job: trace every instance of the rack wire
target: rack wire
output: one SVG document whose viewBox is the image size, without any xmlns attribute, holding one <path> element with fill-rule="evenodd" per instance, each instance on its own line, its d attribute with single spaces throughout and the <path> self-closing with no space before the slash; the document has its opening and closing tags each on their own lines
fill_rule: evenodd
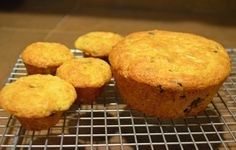
<svg viewBox="0 0 236 150">
<path fill-rule="evenodd" d="M 4 110 L 0 108 L 0 149 L 11 149 L 28 150 L 35 149 L 43 150 L 56 149 L 91 150 L 96 149 L 115 150 L 119 149 L 124 150 L 139 150 L 172 149 L 176 150 L 181 149 L 236 149 L 236 49 L 228 49 L 232 62 L 232 73 L 204 112 L 198 116 L 188 117 L 184 119 L 170 120 L 162 120 L 158 118 L 146 116 L 142 113 L 136 111 L 126 106 L 122 101 L 116 89 L 113 78 L 105 88 L 101 96 L 96 103 L 89 105 L 74 105 L 67 111 L 63 115 L 59 122 L 54 126 L 47 130 L 37 131 L 29 131 L 22 128 L 20 124 L 14 116 L 7 114 Z M 16 80 L 18 78 L 27 75 L 25 67 L 20 57 L 16 63 L 8 79 L 6 84 Z M 72 50 L 77 57 L 81 57 L 82 53 L 78 50 Z"/>
</svg>

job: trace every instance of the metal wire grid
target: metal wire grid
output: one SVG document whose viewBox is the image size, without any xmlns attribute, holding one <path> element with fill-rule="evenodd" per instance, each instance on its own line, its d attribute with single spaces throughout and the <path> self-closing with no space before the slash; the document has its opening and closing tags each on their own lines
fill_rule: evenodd
<svg viewBox="0 0 236 150">
<path fill-rule="evenodd" d="M 38 131 L 30 131 L 23 129 L 15 117 L 6 113 L 0 108 L 0 149 L 22 149 L 26 150 L 35 149 L 40 149 L 44 150 L 53 149 L 73 149 L 77 150 L 84 149 L 102 149 L 111 150 L 115 149 L 128 150 L 138 149 L 142 150 L 169 149 L 236 149 L 236 71 L 236 49 L 228 49 L 233 65 L 233 70 L 231 75 L 221 88 L 212 102 L 204 112 L 200 115 L 183 119 L 173 120 L 160 120 L 159 118 L 147 116 L 128 107 L 123 103 L 114 85 L 113 79 L 105 88 L 102 95 L 94 105 L 86 105 L 74 106 L 63 115 L 58 124 L 48 130 Z M 20 57 L 16 63 L 11 74 L 7 81 L 7 84 L 26 74 L 26 70 Z M 82 57 L 81 52 L 77 50 L 72 50 L 77 57 Z"/>
</svg>

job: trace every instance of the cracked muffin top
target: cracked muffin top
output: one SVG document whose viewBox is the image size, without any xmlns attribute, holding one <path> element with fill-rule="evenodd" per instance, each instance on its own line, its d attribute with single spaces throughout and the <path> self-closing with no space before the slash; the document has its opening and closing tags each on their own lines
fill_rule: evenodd
<svg viewBox="0 0 236 150">
<path fill-rule="evenodd" d="M 29 118 L 37 118 L 46 117 L 56 112 L 60 111 L 64 111 L 70 108 L 77 96 L 75 90 L 73 86 L 67 82 L 55 76 L 49 75 L 41 75 L 32 75 L 20 78 L 16 81 L 7 85 L 1 90 L 0 95 L 0 106 L 6 111 L 18 117 Z"/>
<path fill-rule="evenodd" d="M 130 78 L 136 81 L 150 85 L 155 86 L 161 85 L 165 87 L 178 90 L 179 85 L 189 89 L 194 88 L 201 88 L 221 83 L 225 80 L 230 73 L 231 69 L 231 65 L 229 57 L 225 49 L 218 43 L 203 37 L 187 33 L 170 32 L 168 31 L 154 30 L 152 31 L 147 31 L 132 33 L 114 47 L 109 56 L 109 60 L 114 70 L 126 78 Z"/>
</svg>

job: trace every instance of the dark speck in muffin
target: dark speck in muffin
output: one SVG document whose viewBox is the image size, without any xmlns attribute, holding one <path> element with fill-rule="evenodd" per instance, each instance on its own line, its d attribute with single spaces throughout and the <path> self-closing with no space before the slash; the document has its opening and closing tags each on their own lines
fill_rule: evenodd
<svg viewBox="0 0 236 150">
<path fill-rule="evenodd" d="M 188 108 L 184 109 L 184 113 L 189 113 L 191 111 L 191 107 L 186 107 Z"/>
<path fill-rule="evenodd" d="M 183 111 L 186 113 L 187 113 L 191 111 L 191 109 L 196 107 L 200 104 L 201 100 L 201 99 L 199 96 L 197 99 L 193 100 L 191 104 Z"/>
<path fill-rule="evenodd" d="M 155 33 L 153 32 L 148 32 L 149 35 L 155 35 Z"/>
<path fill-rule="evenodd" d="M 36 86 L 32 84 L 29 84 L 29 87 L 32 88 L 36 88 Z"/>
<path fill-rule="evenodd" d="M 155 57 L 151 57 L 150 60 L 151 64 L 152 63 L 155 61 Z"/>
<path fill-rule="evenodd" d="M 180 99 L 185 99 L 187 97 L 185 95 L 181 95 L 180 97 L 179 95 Z"/>
<path fill-rule="evenodd" d="M 88 67 L 87 66 L 83 66 L 83 69 L 87 69 Z"/>
<path fill-rule="evenodd" d="M 178 82 L 177 84 L 182 87 L 182 83 L 180 83 Z"/>
<path fill-rule="evenodd" d="M 52 112 L 49 117 L 51 117 L 55 115 L 55 112 Z"/>
<path fill-rule="evenodd" d="M 193 107 L 197 107 L 199 104 L 201 100 L 199 96 L 197 99 L 193 100 L 190 106 Z"/>
<path fill-rule="evenodd" d="M 160 85 L 159 84 L 160 93 L 163 93 L 164 91 L 163 87 Z"/>
</svg>

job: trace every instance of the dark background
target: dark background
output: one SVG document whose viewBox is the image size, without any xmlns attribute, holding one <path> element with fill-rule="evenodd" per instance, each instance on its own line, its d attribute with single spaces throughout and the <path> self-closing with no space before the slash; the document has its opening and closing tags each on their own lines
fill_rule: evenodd
<svg viewBox="0 0 236 150">
<path fill-rule="evenodd" d="M 236 47 L 236 0 L 147 0 L 46 0 L 42 1 L 36 0 L 1 0 L 0 3 L 0 88 L 4 84 L 18 56 L 26 45 L 36 41 L 51 41 L 65 43 L 69 48 L 74 48 L 73 42 L 80 35 L 90 31 L 112 31 L 125 35 L 131 32 L 143 30 L 159 29 L 186 32 L 189 32 L 205 36 L 221 43 L 228 48 Z"/>
</svg>

